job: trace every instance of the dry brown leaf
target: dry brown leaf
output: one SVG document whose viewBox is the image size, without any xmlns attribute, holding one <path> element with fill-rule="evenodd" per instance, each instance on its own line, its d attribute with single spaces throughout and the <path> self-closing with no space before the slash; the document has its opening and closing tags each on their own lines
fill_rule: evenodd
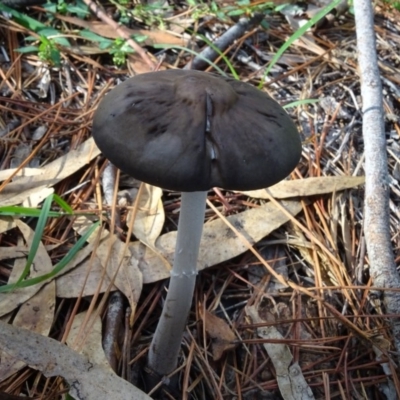
<svg viewBox="0 0 400 400">
<path fill-rule="evenodd" d="M 111 281 L 107 274 L 105 274 L 101 261 L 95 256 L 91 261 L 89 256 L 86 261 L 67 273 L 61 276 L 56 279 L 57 296 L 64 298 L 72 298 L 79 297 L 82 292 L 82 296 L 90 296 L 95 294 L 96 292 L 103 293 L 110 287 Z M 114 285 L 109 289 L 113 291 L 117 289 Z M 101 281 L 100 289 L 98 287 Z M 88 270 L 90 267 L 90 273 Z"/>
<path fill-rule="evenodd" d="M 133 229 L 133 233 L 139 240 L 153 249 L 155 248 L 155 240 L 159 237 L 163 227 L 164 226 L 165 216 L 162 200 L 163 191 L 159 188 L 148 184 L 143 184 L 142 189 L 140 192 L 139 204 L 134 223 Z"/>
<path fill-rule="evenodd" d="M 5 217 L 0 217 L 0 234 L 5 232 L 16 227 L 15 222 L 15 220 L 11 217 L 7 217 L 3 216 Z"/>
<path fill-rule="evenodd" d="M 13 321 L 13 326 L 25 329 L 47 336 L 53 323 L 55 303 L 55 282 L 50 282 L 31 298 L 22 305 Z M 3 381 L 24 367 L 25 367 L 25 363 L 5 353 L 0 350 L 0 381 Z M 21 260 L 25 263 L 25 260 Z"/>
<path fill-rule="evenodd" d="M 40 174 L 41 172 L 40 168 L 21 168 L 23 169 L 19 169 L 17 173 L 13 179 L 18 179 L 18 177 L 25 177 L 34 176 Z M 3 181 L 7 179 L 13 174 L 17 171 L 17 168 L 10 168 L 12 169 L 8 169 L 0 171 L 0 181 Z"/>
<path fill-rule="evenodd" d="M 222 220 L 218 219 L 204 225 L 197 266 L 199 270 L 215 265 L 235 257 L 249 249 Z M 253 245 L 289 220 L 285 214 L 273 204 L 268 203 L 257 208 L 250 209 L 238 214 L 227 217 L 227 220 Z M 137 244 L 130 244 L 130 248 L 134 257 L 141 257 L 139 267 L 143 274 L 143 283 L 149 283 L 169 277 L 169 272 L 162 263 L 160 259 L 149 249 L 145 250 L 143 255 L 139 254 L 144 250 Z M 156 242 L 156 247 L 167 260 L 172 264 L 176 240 L 176 231 L 162 235 Z M 282 202 L 282 206 L 293 216 L 302 210 L 301 203 L 296 201 Z"/>
<path fill-rule="evenodd" d="M 222 319 L 218 317 L 206 310 L 204 315 L 202 317 L 206 332 L 213 339 L 212 344 L 212 348 L 213 360 L 215 361 L 219 360 L 222 356 L 224 352 L 234 349 L 236 346 L 234 342 L 236 338 L 235 334 L 226 322 Z"/>
<path fill-rule="evenodd" d="M 258 336 L 266 340 L 263 345 L 269 356 L 274 366 L 276 372 L 278 385 L 281 394 L 284 400 L 294 400 L 298 399 L 307 400 L 314 400 L 313 394 L 305 379 L 299 366 L 297 363 L 292 364 L 292 356 L 288 345 L 277 343 L 267 343 L 271 339 L 285 339 L 273 325 L 256 328 Z M 257 309 L 253 306 L 246 307 L 246 312 L 250 317 L 254 324 L 261 324 L 267 322 L 260 318 Z"/>
<path fill-rule="evenodd" d="M 141 44 L 148 46 L 152 46 L 156 44 L 160 44 L 184 46 L 188 46 L 188 40 L 184 39 L 166 31 L 155 29 L 149 30 L 124 28 L 125 30 L 130 36 L 135 35 L 145 36 L 147 37 Z M 57 14 L 57 18 L 81 27 L 88 29 L 94 33 L 106 38 L 115 39 L 120 36 L 113 27 L 101 21 L 93 21 L 83 20 L 79 18 L 66 16 Z"/>
<path fill-rule="evenodd" d="M 35 208 L 50 195 L 54 193 L 54 189 L 52 188 L 44 187 L 40 190 L 36 191 L 33 193 L 27 198 L 22 202 L 22 206 Z"/>
<path fill-rule="evenodd" d="M 43 335 L 48 335 L 54 319 L 55 300 L 55 282 L 50 282 L 25 302 L 21 306 L 14 318 L 13 325 L 17 327 L 27 329 Z M 1 353 L 0 362 L 0 376 L 2 380 L 7 378 L 25 366 L 22 362 L 9 355 Z M 46 273 L 52 271 L 52 265 L 51 260 L 41 242 L 38 251 L 33 263 L 31 277 L 38 273 L 39 265 L 36 269 L 36 264 L 40 264 L 40 269 L 41 273 Z M 26 264 L 26 257 L 16 259 L 13 270 L 10 276 L 9 283 L 13 283 L 17 281 Z M 16 223 L 23 235 L 28 247 L 31 246 L 34 233 L 33 229 L 17 219 Z M 3 296 L 9 296 L 13 293 L 7 293 Z"/>
<path fill-rule="evenodd" d="M 230 259 L 246 251 L 248 248 L 222 220 L 216 220 L 204 225 L 203 234 L 200 246 L 198 265 L 198 271 Z M 252 245 L 260 240 L 289 220 L 289 218 L 273 204 L 268 203 L 261 206 L 227 218 L 247 239 Z M 149 248 L 140 242 L 129 243 L 129 250 L 131 254 L 131 259 L 142 274 L 143 283 L 150 283 L 170 277 L 170 271 L 161 257 Z M 161 236 L 156 242 L 156 250 L 172 264 L 176 240 L 176 232 L 170 232 Z M 291 215 L 295 215 L 302 210 L 301 203 L 296 201 L 287 201 L 281 203 Z M 90 260 L 86 260 L 74 271 L 80 278 L 79 284 L 75 279 L 74 282 L 80 287 L 83 283 L 83 277 Z M 105 245 L 103 241 L 102 260 L 106 260 L 110 245 Z M 125 283 L 133 281 L 139 286 L 135 277 L 137 272 L 131 272 L 132 278 L 127 277 Z M 114 265 L 110 268 L 115 271 L 115 265 L 116 256 L 112 256 Z M 80 221 L 88 228 L 89 221 Z M 74 227 L 79 233 L 80 229 L 77 223 Z M 121 241 L 118 247 L 124 245 Z M 131 293 L 129 287 L 128 293 Z"/>
<path fill-rule="evenodd" d="M 134 53 L 135 54 L 129 54 L 127 58 L 127 61 L 129 68 L 130 71 L 133 71 L 134 75 L 139 75 L 145 73 L 151 72 L 149 68 L 149 66 L 138 54 Z M 161 71 L 165 68 L 160 68 Z"/>
<path fill-rule="evenodd" d="M 365 180 L 365 177 L 341 176 L 332 176 L 330 177 L 318 177 L 295 180 L 283 181 L 266 189 L 239 192 L 253 198 L 268 199 L 267 189 L 272 197 L 279 199 L 304 196 L 310 196 L 331 193 L 355 187 L 363 184 Z"/>
<path fill-rule="evenodd" d="M 35 285 L 24 288 L 16 289 L 8 293 L 0 293 L 0 316 L 7 314 L 22 304 L 34 295 L 46 284 L 59 276 L 67 273 L 85 260 L 93 251 L 95 242 L 91 243 L 89 242 L 88 246 L 84 247 L 55 278 L 51 278 Z M 45 257 L 43 251 L 48 255 L 42 244 L 40 244 L 37 255 L 34 261 L 35 263 L 35 268 L 30 272 L 30 277 L 40 276 L 48 272 L 42 269 L 45 265 L 38 261 L 41 255 Z M 14 267 L 11 272 L 9 282 L 15 282 L 20 275 L 22 271 Z M 26 255 L 29 252 L 30 244 L 26 245 Z M 22 224 L 20 221 L 16 220 L 17 224 Z"/>
<path fill-rule="evenodd" d="M 114 235 L 108 237 L 108 238 L 102 241 L 96 250 L 96 254 L 102 265 L 106 270 L 108 275 L 111 280 L 113 280 L 115 276 L 114 284 L 128 299 L 133 314 L 139 299 L 143 284 L 142 274 L 138 267 L 139 260 L 135 259 L 130 252 L 129 247 L 128 246 L 125 252 L 125 243 L 121 241 Z"/>
<path fill-rule="evenodd" d="M 5 314 L 13 310 L 28 300 L 34 295 L 43 287 L 45 283 L 41 283 L 36 285 L 25 288 L 15 290 L 9 293 L 0 293 L 0 316 Z M 51 260 L 45 248 L 41 242 L 32 265 L 29 277 L 31 278 L 45 274 L 52 270 L 52 265 Z M 26 243 L 26 254 L 28 254 L 31 246 L 34 233 L 29 226 L 25 224 L 20 220 L 16 220 L 16 226 L 19 228 L 23 235 Z M 9 284 L 17 281 L 25 265 L 23 261 L 20 268 L 18 265 L 10 272 Z"/>
<path fill-rule="evenodd" d="M 108 369 L 92 363 L 85 357 L 77 353 L 68 347 L 54 340 L 23 329 L 19 329 L 7 324 L 0 322 L 0 347 L 11 356 L 19 359 L 28 365 L 42 372 L 46 377 L 61 376 L 70 384 L 70 394 L 79 400 L 95 400 L 102 399 L 125 400 L 152 400 L 149 396 Z"/>
<path fill-rule="evenodd" d="M 32 195 L 40 192 L 44 189 L 50 187 L 71 175 L 87 164 L 101 152 L 95 144 L 92 137 L 79 146 L 76 150 L 72 150 L 63 156 L 41 168 L 41 174 L 30 177 L 22 177 L 13 182 L 9 183 L 0 194 L 0 203 L 2 206 L 9 205 L 16 205 L 22 203 Z"/>
<path fill-rule="evenodd" d="M 74 319 L 67 339 L 67 343 L 70 348 L 85 356 L 91 363 L 99 365 L 111 370 L 111 368 L 105 355 L 102 345 L 102 324 L 100 316 L 96 317 L 93 324 L 93 318 L 96 313 L 94 309 L 85 326 L 83 327 L 84 322 L 87 317 L 87 311 L 77 314 Z"/>
</svg>

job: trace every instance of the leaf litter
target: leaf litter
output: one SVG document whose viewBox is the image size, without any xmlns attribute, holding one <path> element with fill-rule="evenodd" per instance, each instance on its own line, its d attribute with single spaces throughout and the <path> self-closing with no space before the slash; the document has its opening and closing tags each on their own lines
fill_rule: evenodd
<svg viewBox="0 0 400 400">
<path fill-rule="evenodd" d="M 263 342 L 256 339 L 257 332 L 270 322 L 258 319 L 261 328 L 248 324 L 244 304 L 255 305 L 260 315 L 273 304 L 293 328 L 284 334 L 293 340 L 285 346 L 293 352 L 290 367 L 296 368 L 317 393 L 327 393 L 330 386 L 349 397 L 364 391 L 372 398 L 378 398 L 371 388 L 378 383 L 385 391 L 392 364 L 385 359 L 390 343 L 381 302 L 369 296 L 368 272 L 361 227 L 362 209 L 358 190 L 349 190 L 363 184 L 362 159 L 358 136 L 360 120 L 357 114 L 356 57 L 340 38 L 345 34 L 351 44 L 355 38 L 337 25 L 322 33 L 317 41 L 311 31 L 287 51 L 267 87 L 278 101 L 286 103 L 302 98 L 327 97 L 341 112 L 326 109 L 325 103 L 298 107 L 296 117 L 305 139 L 302 163 L 292 178 L 264 191 L 237 193 L 223 192 L 224 200 L 211 192 L 209 198 L 246 240 L 247 245 L 209 209 L 198 267 L 201 271 L 192 316 L 199 315 L 205 306 L 220 316 L 214 324 L 226 327 L 225 319 L 229 320 L 236 339 L 238 359 L 232 358 L 232 352 L 223 352 L 218 362 L 221 371 L 241 371 L 221 373 L 203 361 L 210 339 L 189 335 L 183 352 L 191 356 L 193 376 L 189 371 L 183 392 L 196 393 L 200 381 L 216 399 L 234 391 L 247 398 L 275 390 L 280 379 L 265 372 L 273 363 L 265 355 Z M 16 326 L 32 329 L 36 323 L 34 309 L 51 307 L 56 296 L 62 302 L 55 310 L 44 312 L 34 340 L 46 349 L 69 349 L 43 336 L 50 335 L 61 341 L 63 334 L 51 327 L 51 322 L 63 327 L 73 318 L 74 341 L 93 342 L 93 356 L 88 352 L 84 360 L 105 362 L 99 343 L 100 317 L 93 323 L 90 315 L 85 315 L 87 299 L 97 305 L 110 290 L 122 290 L 133 312 L 133 327 L 140 331 L 118 338 L 116 346 L 121 348 L 131 336 L 134 354 L 125 351 L 118 357 L 126 364 L 134 359 L 132 372 L 126 368 L 119 371 L 124 378 L 135 383 L 135 369 L 159 311 L 157 300 L 161 287 L 157 282 L 169 276 L 168 264 L 172 261 L 179 204 L 176 195 L 149 187 L 139 206 L 134 221 L 132 237 L 126 237 L 133 205 L 114 209 L 121 213 L 121 229 L 112 230 L 105 215 L 102 241 L 92 238 L 60 275 L 41 284 L 0 295 L 0 308 L 3 318 Z M 98 150 L 89 138 L 91 115 L 98 99 L 121 79 L 121 71 L 112 71 L 84 52 L 79 57 L 66 53 L 69 61 L 58 71 L 46 67 L 48 81 L 42 102 L 31 101 L 39 83 L 43 64 L 34 56 L 16 58 L 16 54 L 9 52 L 14 63 L 1 86 L 1 108 L 7 124 L 16 116 L 30 123 L 11 132 L 16 144 L 31 145 L 36 129 L 54 120 L 54 134 L 38 153 L 37 168 L 12 169 L 11 162 L 4 162 L 1 178 L 0 206 L 22 204 L 35 207 L 51 192 L 62 194 L 75 211 L 96 214 L 85 221 L 87 227 L 100 216 L 99 179 L 103 166 Z M 79 218 L 69 216 L 50 220 L 36 262 L 30 276 L 44 274 L 39 268 L 51 268 L 80 235 Z M 0 257 L 3 282 L 14 282 L 22 269 L 29 246 L 16 240 L 22 222 L 34 227 L 29 219 L 2 217 L 0 221 L 1 243 L 5 255 Z M 48 360 L 37 353 L 34 359 L 25 351 L 11 349 L 29 339 L 11 325 L 12 336 L 0 335 L 1 347 L 9 350 L 9 360 L 19 360 L 46 373 Z M 280 274 L 284 270 L 285 277 L 313 289 L 319 296 L 306 298 L 277 284 L 248 251 L 248 245 L 256 248 Z M 257 57 L 272 58 L 266 50 L 276 49 L 293 31 L 278 18 L 270 20 L 269 46 L 262 47 L 264 31 L 258 31 Z M 55 350 L 61 359 L 54 372 L 70 382 L 88 377 L 102 389 L 103 368 L 98 381 L 83 367 L 71 375 L 68 369 L 69 362 L 86 363 L 76 354 Z M 376 339 L 377 347 L 382 348 L 378 361 L 371 349 L 350 332 L 353 342 L 341 321 L 330 314 L 327 304 L 332 304 L 358 327 Z M 389 123 L 388 143 L 391 169 L 395 172 L 399 152 L 398 137 L 400 131 L 396 119 Z M 252 69 L 262 73 L 262 65 L 245 61 L 238 53 L 230 59 L 246 78 Z M 380 22 L 387 19 L 395 27 L 390 32 L 379 25 L 377 29 L 396 38 L 400 29 L 384 8 L 378 8 Z M 16 91 L 14 76 L 21 77 L 31 76 L 20 99 L 10 98 Z M 0 28 L 12 43 L 17 43 L 17 32 L 5 22 Z M 386 112 L 396 116 L 397 104 L 389 88 Z M 59 79 L 66 98 L 73 92 L 80 94 L 63 103 L 54 88 Z M 187 61 L 183 55 L 173 52 L 163 52 L 181 68 Z M 280 199 L 292 217 L 284 214 L 268 200 L 270 196 Z M 210 37 L 217 37 L 226 27 L 208 23 Z M 390 198 L 394 228 L 398 220 L 398 200 Z M 255 48 L 247 38 L 246 47 L 236 43 L 236 49 L 251 55 Z M 388 84 L 396 77 L 389 65 L 381 71 Z M 6 390 L 21 371 L 0 383 L 0 390 Z M 383 45 L 378 50 L 387 64 L 391 57 Z M 307 89 L 309 71 L 320 71 Z M 220 386 L 212 385 L 211 370 L 219 376 Z M 84 385 L 89 397 L 96 390 L 86 380 Z M 234 336 L 217 333 L 220 338 L 231 344 Z M 248 270 L 257 266 L 257 280 L 251 279 Z M 81 304 L 82 313 L 70 313 L 76 302 Z M 322 249 L 310 239 L 310 233 L 325 245 Z M 395 176 L 390 188 L 396 193 L 400 192 Z M 89 320 L 92 328 L 86 331 L 80 318 Z M 348 25 L 352 21 L 347 14 L 340 21 Z M 348 303 L 344 292 L 352 294 L 353 303 Z M 295 216 L 305 230 L 292 223 Z M 15 154 L 12 145 L 9 149 L 9 161 Z M 349 361 L 356 372 L 348 374 Z M 343 121 L 353 115 L 348 128 Z M 95 20 L 84 20 L 94 29 Z M 343 288 L 341 281 L 356 286 Z M 318 356 L 307 350 L 313 346 Z M 53 285 L 47 296 L 41 294 Z M 275 318 L 279 331 L 281 318 Z M 127 68 L 135 68 L 135 63 L 128 63 Z M 106 28 L 103 21 L 96 26 Z M 188 38 L 176 36 L 182 42 Z M 328 346 L 335 339 L 336 346 Z"/>
</svg>

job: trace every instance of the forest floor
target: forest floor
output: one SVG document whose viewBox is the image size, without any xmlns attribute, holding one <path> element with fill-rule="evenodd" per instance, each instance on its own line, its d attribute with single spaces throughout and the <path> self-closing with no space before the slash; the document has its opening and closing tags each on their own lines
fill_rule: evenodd
<svg viewBox="0 0 400 400">
<path fill-rule="evenodd" d="M 274 55 L 295 32 L 324 8 L 323 2 L 312 1 L 283 9 L 277 4 L 268 8 L 261 2 L 178 2 L 157 6 L 121 1 L 102 2 L 105 14 L 90 13 L 83 1 L 9 9 L 0 1 L 0 283 L 4 285 L 17 282 L 33 253 L 29 279 L 50 275 L 22 287 L 0 293 L 0 320 L 60 341 L 85 354 L 91 362 L 113 368 L 119 376 L 146 392 L 142 374 L 150 341 L 160 315 L 180 207 L 180 195 L 142 184 L 122 173 L 116 176 L 91 139 L 92 116 L 104 94 L 128 77 L 151 71 L 151 64 L 159 70 L 190 67 L 233 76 L 263 89 L 284 107 L 297 124 L 304 144 L 301 162 L 289 178 L 269 191 L 241 192 L 209 191 L 205 225 L 211 234 L 203 237 L 194 301 L 184 337 L 178 371 L 179 389 L 159 396 L 174 399 L 281 399 L 282 386 L 270 345 L 288 356 L 287 366 L 297 364 L 316 399 L 400 399 L 400 389 L 389 320 L 399 316 L 387 315 L 371 280 L 363 230 L 363 149 L 361 105 L 354 16 L 349 8 L 337 7 L 295 40 L 266 74 Z M 377 3 L 375 19 L 378 58 L 383 87 L 390 180 L 390 220 L 394 257 L 399 265 L 400 187 L 400 12 L 386 3 Z M 49 359 L 30 361 L 28 339 L 11 353 L 3 347 L 0 360 L 0 400 L 22 395 L 37 399 L 67 398 L 72 382 L 60 364 L 49 374 Z M 239 15 L 247 26 L 210 65 L 193 57 L 238 22 Z M 128 33 L 146 50 L 147 58 L 132 50 L 121 35 Z M 54 195 L 50 211 L 43 218 L 44 199 Z M 132 258 L 120 258 L 126 243 Z M 100 398 L 115 398 L 109 386 Z M 89 385 L 102 387 L 92 375 Z M 107 232 L 114 242 L 100 240 Z M 46 344 L 37 344 L 39 351 L 46 353 Z M 79 241 L 88 229 L 94 234 Z"/>
</svg>

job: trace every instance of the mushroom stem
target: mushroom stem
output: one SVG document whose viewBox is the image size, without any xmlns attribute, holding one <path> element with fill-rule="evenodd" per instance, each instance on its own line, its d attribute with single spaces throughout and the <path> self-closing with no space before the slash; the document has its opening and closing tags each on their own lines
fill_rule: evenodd
<svg viewBox="0 0 400 400">
<path fill-rule="evenodd" d="M 150 347 L 148 358 L 148 367 L 160 377 L 170 374 L 176 367 L 183 334 L 192 302 L 193 295 L 197 272 L 197 261 L 204 220 L 207 192 L 182 192 L 181 206 L 174 260 L 169 287 L 164 307 Z"/>
</svg>

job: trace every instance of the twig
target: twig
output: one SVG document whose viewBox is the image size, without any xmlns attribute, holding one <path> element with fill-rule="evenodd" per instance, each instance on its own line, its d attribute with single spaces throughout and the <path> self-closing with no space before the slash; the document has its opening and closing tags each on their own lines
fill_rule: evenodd
<svg viewBox="0 0 400 400">
<path fill-rule="evenodd" d="M 118 34 L 135 50 L 150 68 L 152 71 L 155 70 L 155 64 L 151 60 L 144 49 L 140 45 L 134 41 L 126 31 L 123 26 L 120 25 L 107 15 L 103 8 L 95 3 L 94 1 L 90 0 L 83 0 L 84 2 L 95 15 L 104 22 L 113 27 Z"/>
<path fill-rule="evenodd" d="M 243 35 L 246 31 L 251 29 L 258 25 L 263 20 L 263 15 L 259 14 L 255 14 L 252 18 L 241 18 L 238 23 L 230 28 L 216 40 L 213 44 L 222 52 L 228 48 L 232 43 Z M 220 54 L 212 48 L 207 46 L 200 54 L 200 56 L 196 56 L 192 61 L 193 62 L 187 64 L 184 69 L 189 69 L 200 70 L 205 69 L 209 64 L 203 59 L 207 59 L 213 62 Z"/>
<path fill-rule="evenodd" d="M 364 227 L 366 243 L 370 264 L 370 273 L 375 286 L 389 288 L 400 288 L 400 280 L 394 260 L 390 234 L 389 207 L 389 183 L 387 155 L 384 125 L 382 89 L 377 61 L 372 4 L 370 0 L 354 0 L 358 53 L 359 68 L 361 80 L 361 90 L 363 106 L 363 129 L 366 183 L 364 213 Z M 385 291 L 383 295 L 388 314 L 400 314 L 400 294 L 396 292 Z M 391 319 L 391 326 L 395 344 L 398 354 L 400 351 L 400 320 Z"/>
<path fill-rule="evenodd" d="M 103 340 L 103 346 L 105 354 L 109 362 L 112 369 L 117 372 L 118 363 L 117 356 L 118 342 L 120 333 L 121 323 L 124 317 L 123 298 L 122 293 L 118 291 L 113 293 L 110 297 L 108 307 L 106 321 L 106 326 L 104 335 Z"/>
</svg>

